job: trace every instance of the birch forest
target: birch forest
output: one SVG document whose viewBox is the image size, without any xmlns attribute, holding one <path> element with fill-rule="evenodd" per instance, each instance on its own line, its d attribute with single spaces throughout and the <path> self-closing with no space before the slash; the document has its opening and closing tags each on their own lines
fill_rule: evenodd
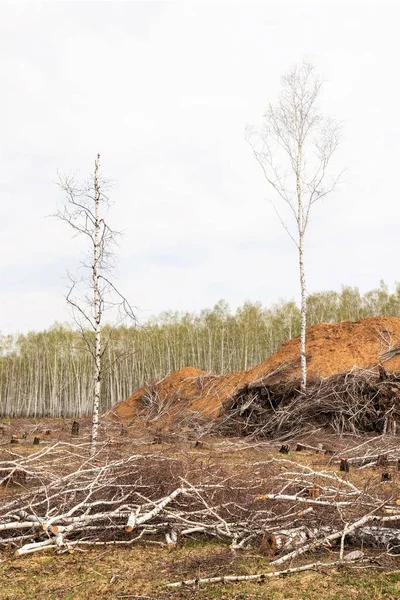
<svg viewBox="0 0 400 600">
<path fill-rule="evenodd" d="M 109 409 L 117 402 L 127 397 L 144 383 L 157 380 L 182 367 L 192 366 L 218 374 L 247 369 L 263 361 L 283 343 L 300 334 L 300 310 L 294 301 L 284 301 L 267 308 L 258 303 L 246 303 L 233 314 L 226 302 L 222 300 L 212 309 L 203 310 L 200 314 L 165 312 L 139 326 L 116 328 L 104 356 L 101 412 Z M 0 337 L 0 412 L 3 417 L 30 416 L 74 417 L 91 414 L 93 399 L 93 362 L 81 333 L 66 325 L 56 324 L 46 331 Z M 343 287 L 340 292 L 329 291 L 308 295 L 308 325 L 325 322 L 336 322 L 348 319 L 355 321 L 368 316 L 383 315 L 400 316 L 400 283 L 391 291 L 382 281 L 378 288 L 363 294 L 355 287 Z"/>
</svg>

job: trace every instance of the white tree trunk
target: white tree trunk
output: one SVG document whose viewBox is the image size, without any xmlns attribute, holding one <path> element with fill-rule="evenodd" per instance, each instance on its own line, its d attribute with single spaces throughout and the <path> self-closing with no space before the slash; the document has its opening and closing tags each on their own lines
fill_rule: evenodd
<svg viewBox="0 0 400 600">
<path fill-rule="evenodd" d="M 301 295 L 301 317 L 300 340 L 301 385 L 301 391 L 306 392 L 307 378 L 306 349 L 307 304 L 306 299 L 306 285 L 304 259 L 304 241 L 306 218 L 303 208 L 303 199 L 301 178 L 302 172 L 303 151 L 302 142 L 298 142 L 296 165 L 296 191 L 298 204 L 297 211 L 298 242 L 299 264 L 300 285 Z"/>
<path fill-rule="evenodd" d="M 92 416 L 91 448 L 89 453 L 93 456 L 95 453 L 98 434 L 99 420 L 99 410 L 101 387 L 101 302 L 99 284 L 99 263 L 101 256 L 101 220 L 99 216 L 100 191 L 98 178 L 99 162 L 100 156 L 98 154 L 95 164 L 94 184 L 95 192 L 95 222 L 94 243 L 93 272 L 92 276 L 93 280 L 94 318 L 95 324 L 95 361 L 94 384 L 94 398 Z"/>
<path fill-rule="evenodd" d="M 299 243 L 299 266 L 300 276 L 301 298 L 301 320 L 300 343 L 301 380 L 301 391 L 306 392 L 307 378 L 306 349 L 306 338 L 307 316 L 307 302 L 306 285 L 304 261 L 304 243 L 303 234 L 300 234 Z"/>
</svg>

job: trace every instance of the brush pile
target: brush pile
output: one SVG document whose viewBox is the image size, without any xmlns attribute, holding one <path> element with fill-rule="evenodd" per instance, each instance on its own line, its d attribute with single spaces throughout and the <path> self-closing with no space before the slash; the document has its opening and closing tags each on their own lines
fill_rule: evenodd
<svg viewBox="0 0 400 600">
<path fill-rule="evenodd" d="M 270 558 L 272 565 L 280 565 L 306 553 L 328 547 L 337 550 L 342 560 L 345 546 L 378 546 L 393 554 L 400 550 L 400 508 L 397 501 L 399 496 L 397 468 L 398 454 L 394 446 L 388 447 L 385 456 L 385 470 L 394 472 L 383 482 L 379 466 L 381 458 L 349 451 L 353 465 L 378 465 L 365 484 L 359 484 L 346 473 L 341 477 L 339 469 L 339 457 L 322 455 L 322 469 L 315 469 L 286 458 L 271 457 L 267 460 L 242 462 L 233 466 L 223 461 L 213 461 L 210 456 L 173 452 L 170 457 L 161 453 L 133 454 L 117 460 L 110 460 L 105 447 L 93 460 L 84 459 L 86 448 L 64 444 L 57 444 L 25 457 L 10 454 L 8 460 L 0 462 L 0 483 L 3 496 L 0 509 L 0 546 L 14 549 L 16 556 L 42 551 L 68 552 L 74 548 L 93 545 L 130 545 L 138 543 L 149 543 L 172 548 L 190 538 L 215 538 L 226 541 L 232 552 L 254 549 Z M 364 467 L 351 466 L 355 473 Z"/>
<path fill-rule="evenodd" d="M 231 400 L 231 405 L 219 422 L 220 430 L 226 435 L 254 435 L 260 437 L 280 436 L 285 433 L 292 437 L 309 428 L 322 427 L 326 430 L 338 434 L 349 433 L 354 435 L 372 432 L 396 434 L 397 423 L 400 418 L 400 376 L 386 373 L 385 369 L 381 368 L 373 370 L 356 369 L 347 373 L 343 373 L 326 378 L 309 382 L 306 395 L 299 392 L 300 381 L 290 381 L 271 384 L 268 376 L 246 386 Z"/>
</svg>

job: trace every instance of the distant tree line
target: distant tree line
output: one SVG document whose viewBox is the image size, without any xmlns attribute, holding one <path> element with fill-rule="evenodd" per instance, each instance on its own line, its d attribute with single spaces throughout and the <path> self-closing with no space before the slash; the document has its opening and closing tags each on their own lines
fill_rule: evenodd
<svg viewBox="0 0 400 600">
<path fill-rule="evenodd" d="M 182 367 L 191 366 L 219 374 L 247 369 L 261 362 L 278 349 L 281 344 L 300 333 L 300 310 L 294 301 L 282 301 L 266 309 L 259 303 L 247 302 L 232 314 L 227 303 L 222 300 L 212 309 L 203 310 L 200 314 L 167 312 L 151 319 L 143 326 L 130 327 L 122 326 L 114 330 L 103 358 L 105 365 L 103 376 L 102 412 L 129 395 L 144 383 L 159 379 Z M 48 330 L 13 336 L 0 336 L 0 414 L 4 416 L 63 417 L 91 414 L 93 395 L 92 359 L 80 333 L 67 326 L 56 324 Z M 374 315 L 387 315 L 400 316 L 400 283 L 391 292 L 382 281 L 378 288 L 363 294 L 355 287 L 343 287 L 340 292 L 330 291 L 311 294 L 308 298 L 308 325 L 325 322 L 338 322 L 346 319 L 355 320 Z"/>
</svg>

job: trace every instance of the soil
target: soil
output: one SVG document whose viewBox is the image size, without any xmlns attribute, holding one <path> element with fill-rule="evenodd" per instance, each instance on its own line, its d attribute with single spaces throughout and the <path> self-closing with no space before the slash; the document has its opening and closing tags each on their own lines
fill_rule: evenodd
<svg viewBox="0 0 400 600">
<path fill-rule="evenodd" d="M 168 405 L 168 409 L 165 413 L 164 423 L 169 424 L 177 414 L 189 409 L 205 416 L 215 418 L 221 415 L 229 399 L 244 386 L 266 376 L 271 384 L 280 381 L 294 381 L 300 378 L 300 341 L 298 337 L 283 344 L 278 351 L 262 363 L 246 371 L 218 376 L 190 367 L 181 369 L 150 387 L 146 386 L 139 389 L 130 397 L 115 406 L 111 413 L 123 420 L 132 420 L 145 406 L 143 399 L 147 397 L 157 398 L 158 403 Z M 306 349 L 307 359 L 308 378 L 314 380 L 349 371 L 355 368 L 368 369 L 383 363 L 385 369 L 390 372 L 400 372 L 400 353 L 385 361 L 382 354 L 400 345 L 400 317 L 373 317 L 354 322 L 350 320 L 335 324 L 322 323 L 308 328 Z"/>
</svg>

